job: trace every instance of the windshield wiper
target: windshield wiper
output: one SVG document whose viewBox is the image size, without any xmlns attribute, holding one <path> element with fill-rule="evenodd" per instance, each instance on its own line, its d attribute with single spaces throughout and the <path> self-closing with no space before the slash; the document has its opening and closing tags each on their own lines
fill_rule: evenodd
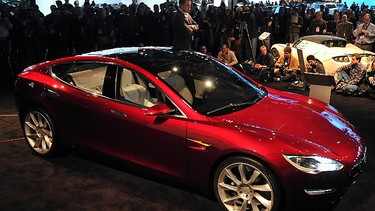
<svg viewBox="0 0 375 211">
<path fill-rule="evenodd" d="M 248 105 L 254 105 L 257 101 L 260 98 L 258 97 L 255 101 L 251 101 L 240 103 L 231 103 L 222 107 L 215 109 L 211 111 L 209 111 L 205 114 L 209 115 L 213 113 L 217 113 L 216 112 L 224 110 L 228 108 L 236 108 Z"/>
</svg>

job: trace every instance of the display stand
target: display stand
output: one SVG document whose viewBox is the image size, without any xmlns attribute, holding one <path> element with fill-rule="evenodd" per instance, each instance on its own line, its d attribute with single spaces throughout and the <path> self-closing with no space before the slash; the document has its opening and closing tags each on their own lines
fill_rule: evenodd
<svg viewBox="0 0 375 211">
<path fill-rule="evenodd" d="M 297 48 L 297 52 L 299 61 L 299 65 L 301 72 L 303 80 L 310 85 L 309 97 L 317 99 L 329 104 L 330 102 L 331 90 L 331 86 L 335 86 L 336 84 L 334 80 L 334 76 L 330 75 L 314 73 L 305 72 L 305 65 L 304 58 L 302 50 L 303 50 L 305 45 L 302 41 L 296 48 Z"/>
<path fill-rule="evenodd" d="M 335 86 L 334 76 L 322 74 L 312 73 L 305 73 L 304 75 L 307 83 L 310 83 L 310 88 L 309 97 L 315 98 L 327 103 L 330 103 L 331 91 L 331 86 Z"/>
</svg>

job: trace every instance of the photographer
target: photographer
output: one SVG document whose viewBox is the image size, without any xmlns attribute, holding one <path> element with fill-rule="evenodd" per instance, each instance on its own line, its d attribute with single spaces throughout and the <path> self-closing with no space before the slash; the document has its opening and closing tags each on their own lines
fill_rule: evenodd
<svg viewBox="0 0 375 211">
<path fill-rule="evenodd" d="M 284 55 L 280 56 L 275 65 L 275 67 L 278 67 L 283 80 L 286 81 L 293 81 L 297 79 L 297 76 L 299 68 L 299 63 L 297 58 L 291 55 L 292 51 L 291 47 L 287 46 L 284 49 Z"/>
<path fill-rule="evenodd" d="M 245 61 L 250 59 L 255 60 L 256 58 L 256 53 L 258 34 L 258 29 L 255 16 L 253 7 L 249 7 L 248 5 L 243 7 L 245 8 L 242 11 L 242 7 L 237 7 L 236 12 L 234 18 L 234 23 L 233 34 L 236 39 L 235 46 L 235 50 L 238 57 L 240 61 Z"/>
<path fill-rule="evenodd" d="M 375 40 L 375 25 L 370 22 L 371 18 L 371 15 L 368 13 L 366 13 L 363 17 L 362 19 L 363 23 L 358 25 L 358 26 L 353 32 L 354 37 L 356 37 L 355 41 L 355 45 L 363 50 L 373 51 L 372 50 L 372 46 Z"/>
<path fill-rule="evenodd" d="M 307 59 L 306 68 L 306 72 L 317 73 L 321 74 L 325 74 L 325 69 L 323 65 L 317 61 L 313 55 L 308 55 L 306 61 Z"/>
<path fill-rule="evenodd" d="M 258 57 L 254 66 L 256 70 L 259 74 L 261 80 L 265 82 L 271 81 L 273 79 L 274 73 L 274 58 L 271 54 L 267 52 L 267 48 L 264 45 L 260 47 L 260 54 Z"/>
</svg>

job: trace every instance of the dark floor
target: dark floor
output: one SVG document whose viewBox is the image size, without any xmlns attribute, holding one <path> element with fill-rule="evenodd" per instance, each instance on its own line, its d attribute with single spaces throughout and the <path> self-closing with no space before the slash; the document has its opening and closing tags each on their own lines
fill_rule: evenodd
<svg viewBox="0 0 375 211">
<path fill-rule="evenodd" d="M 0 84 L 0 201 L 0 210 L 203 210 L 219 210 L 219 206 L 214 201 L 194 193 L 167 184 L 156 179 L 125 168 L 113 160 L 77 150 L 73 151 L 62 157 L 50 159 L 42 159 L 31 154 L 23 138 L 14 104 L 13 90 L 4 84 Z M 368 161 L 366 169 L 334 211 L 354 211 L 375 210 L 375 154 L 373 150 L 375 146 L 375 101 L 367 98 L 346 97 L 333 94 L 331 98 L 331 104 L 342 112 L 358 130 L 367 143 L 368 149 Z M 286 90 L 286 84 L 279 82 L 273 82 L 266 85 L 279 89 Z M 308 95 L 308 90 L 300 93 Z"/>
</svg>

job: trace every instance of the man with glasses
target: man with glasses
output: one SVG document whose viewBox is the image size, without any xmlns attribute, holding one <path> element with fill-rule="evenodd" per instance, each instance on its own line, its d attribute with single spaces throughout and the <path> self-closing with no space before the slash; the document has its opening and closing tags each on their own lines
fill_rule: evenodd
<svg viewBox="0 0 375 211">
<path fill-rule="evenodd" d="M 372 51 L 372 49 L 375 39 L 375 26 L 374 24 L 370 22 L 371 18 L 371 16 L 369 13 L 365 13 L 362 19 L 363 23 L 359 24 L 358 26 L 353 32 L 354 37 L 356 37 L 355 41 L 355 45 L 364 50 Z"/>
<path fill-rule="evenodd" d="M 364 78 L 366 74 L 366 69 L 364 65 L 360 62 L 362 57 L 358 54 L 353 54 L 352 56 L 351 63 L 343 66 L 339 68 L 336 70 L 337 78 L 337 85 L 335 89 L 336 93 L 340 93 L 343 92 L 347 94 L 351 94 L 357 91 L 359 86 L 363 81 Z"/>
</svg>

